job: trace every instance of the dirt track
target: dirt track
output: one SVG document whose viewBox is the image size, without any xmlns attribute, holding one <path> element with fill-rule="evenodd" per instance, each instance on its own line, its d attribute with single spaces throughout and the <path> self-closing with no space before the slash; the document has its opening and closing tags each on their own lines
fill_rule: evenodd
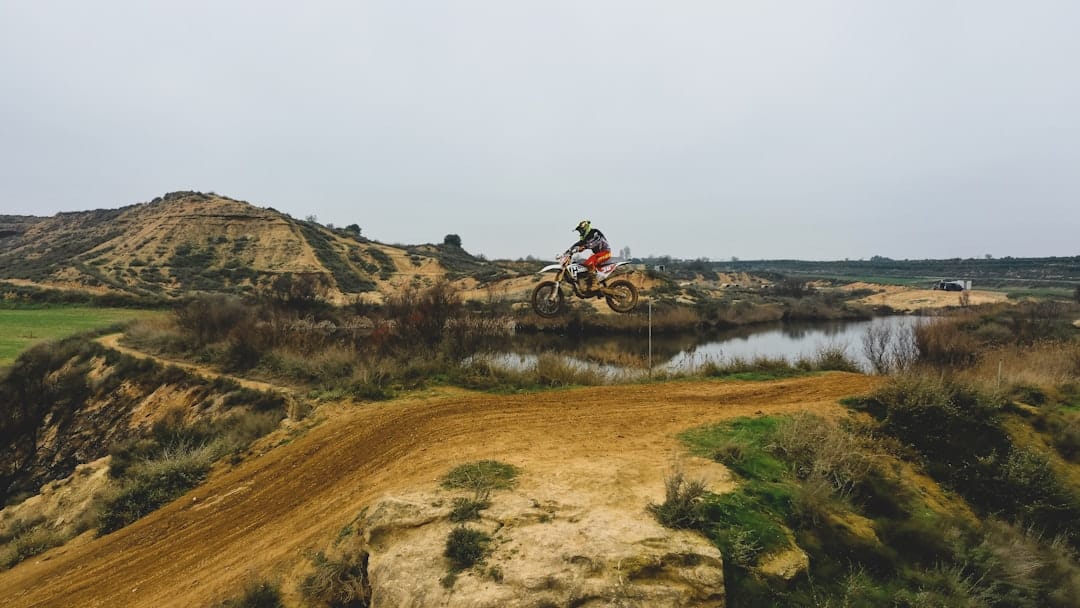
<svg viewBox="0 0 1080 608">
<path fill-rule="evenodd" d="M 690 427 L 737 416 L 804 410 L 839 415 L 838 398 L 871 390 L 877 379 L 853 374 L 833 373 L 820 376 L 756 383 L 702 381 L 580 389 L 511 396 L 476 394 L 453 390 L 379 404 L 323 406 L 324 422 L 300 437 L 230 469 L 217 469 L 203 486 L 131 526 L 101 538 L 86 536 L 0 574 L 0 597 L 4 606 L 204 606 L 239 593 L 246 577 L 270 578 L 295 576 L 307 550 L 325 548 L 344 525 L 373 500 L 412 488 L 433 486 L 438 477 L 457 464 L 483 458 L 498 459 L 524 468 L 523 486 L 549 476 L 592 475 L 589 484 L 614 484 L 649 495 L 662 490 L 662 480 L 681 450 L 674 434 Z"/>
</svg>

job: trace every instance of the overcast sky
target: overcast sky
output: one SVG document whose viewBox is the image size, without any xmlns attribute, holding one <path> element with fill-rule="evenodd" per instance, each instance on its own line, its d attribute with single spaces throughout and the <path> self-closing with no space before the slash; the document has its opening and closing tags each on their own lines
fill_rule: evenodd
<svg viewBox="0 0 1080 608">
<path fill-rule="evenodd" d="M 732 1 L 357 1 L 349 2 L 0 0 L 0 213 L 42 215 L 139 203 L 174 190 L 211 191 L 335 225 L 359 224 L 366 236 L 388 243 L 441 242 L 447 233 L 459 234 L 466 250 L 493 258 L 550 257 L 573 241 L 572 226 L 585 217 L 635 256 L 837 259 L 1079 255 L 1080 240 L 1080 2 L 966 0 Z"/>
</svg>

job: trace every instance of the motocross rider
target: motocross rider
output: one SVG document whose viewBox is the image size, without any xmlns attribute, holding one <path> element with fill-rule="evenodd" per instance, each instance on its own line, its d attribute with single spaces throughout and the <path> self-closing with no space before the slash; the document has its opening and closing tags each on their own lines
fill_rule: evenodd
<svg viewBox="0 0 1080 608">
<path fill-rule="evenodd" d="M 592 254 L 583 262 L 588 270 L 586 278 L 586 290 L 591 292 L 594 287 L 597 274 L 597 267 L 611 258 L 610 246 L 604 234 L 599 230 L 592 227 L 589 220 L 582 220 L 574 229 L 579 233 L 580 239 L 569 249 L 579 252 L 589 250 Z"/>
</svg>

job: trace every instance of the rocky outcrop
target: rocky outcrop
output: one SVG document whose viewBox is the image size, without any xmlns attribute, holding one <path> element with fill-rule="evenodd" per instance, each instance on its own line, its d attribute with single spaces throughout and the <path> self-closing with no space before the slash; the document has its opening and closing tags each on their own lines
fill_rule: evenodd
<svg viewBox="0 0 1080 608">
<path fill-rule="evenodd" d="M 449 521 L 453 493 L 439 491 L 384 500 L 366 511 L 358 521 L 349 543 L 366 556 L 372 606 L 455 606 L 479 608 L 517 606 L 578 606 L 719 607 L 724 605 L 723 561 L 719 550 L 699 534 L 663 528 L 647 514 L 645 500 L 634 513 L 608 507 L 538 499 L 517 491 L 498 493 L 476 521 L 458 524 Z M 460 524 L 484 533 L 491 537 L 483 562 L 454 575 L 443 552 L 452 529 Z"/>
</svg>

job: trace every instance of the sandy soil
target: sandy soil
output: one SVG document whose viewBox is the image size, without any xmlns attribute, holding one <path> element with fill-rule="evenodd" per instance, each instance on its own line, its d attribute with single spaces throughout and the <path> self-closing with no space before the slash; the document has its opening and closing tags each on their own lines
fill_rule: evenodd
<svg viewBox="0 0 1080 608">
<path fill-rule="evenodd" d="M 436 485 L 438 478 L 455 465 L 489 457 L 524 468 L 522 487 L 595 487 L 606 483 L 613 489 L 610 500 L 634 499 L 661 494 L 663 479 L 686 454 L 675 435 L 684 429 L 733 417 L 810 410 L 831 416 L 843 415 L 838 398 L 870 391 L 879 380 L 858 374 L 831 373 L 826 375 L 757 383 L 701 381 L 577 389 L 506 397 L 446 389 L 379 404 L 327 404 L 318 411 L 322 424 L 230 469 L 227 464 L 215 470 L 206 483 L 175 502 L 128 527 L 98 539 L 87 535 L 0 574 L 0 596 L 8 607 L 41 606 L 204 606 L 238 594 L 247 579 L 294 578 L 307 561 L 306 552 L 324 548 L 362 508 L 384 497 Z"/>
<path fill-rule="evenodd" d="M 960 292 L 949 292 L 940 290 L 918 289 L 901 286 L 864 283 L 853 283 L 843 287 L 848 290 L 870 289 L 878 292 L 855 302 L 873 306 L 887 305 L 894 309 L 909 312 L 921 309 L 942 308 L 960 305 Z M 967 291 L 970 305 L 974 305 L 1007 301 L 1006 293 L 975 290 Z"/>
</svg>

